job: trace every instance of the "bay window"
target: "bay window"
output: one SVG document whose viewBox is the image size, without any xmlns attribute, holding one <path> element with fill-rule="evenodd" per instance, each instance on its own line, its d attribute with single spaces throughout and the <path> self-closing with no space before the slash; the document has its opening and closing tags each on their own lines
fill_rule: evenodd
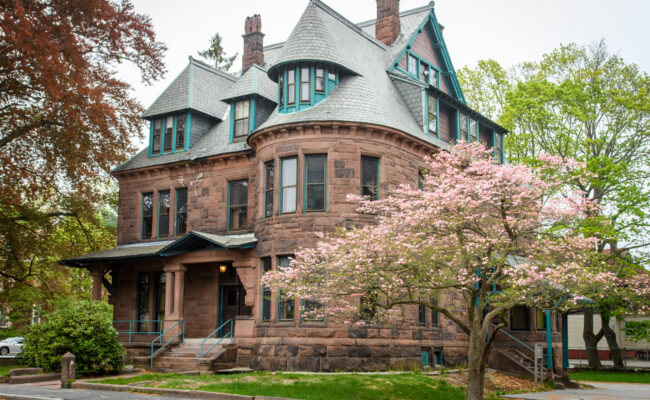
<svg viewBox="0 0 650 400">
<path fill-rule="evenodd" d="M 281 178 L 280 176 L 281 184 L 281 213 L 292 213 L 296 211 L 297 195 L 297 157 L 292 157 L 290 158 L 285 158 L 281 160 Z"/>
<path fill-rule="evenodd" d="M 169 235 L 170 209 L 170 190 L 158 192 L 158 237 L 166 237 Z"/>
<path fill-rule="evenodd" d="M 305 184 L 305 196 L 306 202 L 305 207 L 305 211 L 325 211 L 326 199 L 326 169 L 327 159 L 326 155 L 305 155 Z"/>
<path fill-rule="evenodd" d="M 172 137 L 174 129 L 174 116 L 168 116 L 165 120 L 164 134 L 163 145 L 163 151 L 172 151 Z"/>
<path fill-rule="evenodd" d="M 186 233 L 187 227 L 187 188 L 178 188 L 175 193 L 176 198 L 175 217 L 175 234 L 177 235 Z"/>
<path fill-rule="evenodd" d="M 247 228 L 247 211 L 248 189 L 248 180 L 229 181 L 228 188 L 228 205 L 229 209 L 228 214 L 228 230 L 239 230 Z"/>
<path fill-rule="evenodd" d="M 264 210 L 264 217 L 271 217 L 273 214 L 273 208 L 274 186 L 274 161 L 272 160 L 264 164 L 265 181 Z"/>
<path fill-rule="evenodd" d="M 144 193 L 142 196 L 142 222 L 141 235 L 142 239 L 148 239 L 152 237 L 153 210 L 153 193 Z"/>
</svg>

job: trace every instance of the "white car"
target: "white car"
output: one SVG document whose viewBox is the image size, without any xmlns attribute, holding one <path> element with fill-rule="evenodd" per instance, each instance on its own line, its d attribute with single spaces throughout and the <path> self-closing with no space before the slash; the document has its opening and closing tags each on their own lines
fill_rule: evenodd
<svg viewBox="0 0 650 400">
<path fill-rule="evenodd" d="M 22 352 L 23 345 L 25 340 L 23 337 L 11 337 L 0 341 L 0 355 L 3 356 L 11 356 L 11 355 L 15 356 Z"/>
</svg>

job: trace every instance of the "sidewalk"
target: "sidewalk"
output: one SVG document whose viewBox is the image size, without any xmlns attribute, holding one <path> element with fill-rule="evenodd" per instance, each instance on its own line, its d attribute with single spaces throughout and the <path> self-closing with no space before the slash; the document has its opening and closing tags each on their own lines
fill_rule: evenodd
<svg viewBox="0 0 650 400">
<path fill-rule="evenodd" d="M 583 400 L 646 400 L 650 399 L 650 384 L 609 383 L 597 382 L 583 382 L 595 387 L 590 389 L 577 389 L 557 390 L 545 392 L 533 393 L 527 393 L 512 395 L 502 395 L 500 398 L 530 400 L 574 400 L 578 399 Z"/>
<path fill-rule="evenodd" d="M 650 361 L 641 360 L 637 359 L 628 359 L 624 361 L 627 368 L 646 368 L 650 369 Z M 570 368 L 575 367 L 588 367 L 588 361 L 585 359 L 582 360 L 578 359 L 570 359 L 569 364 Z M 601 360 L 602 366 L 613 366 L 613 361 L 609 360 Z"/>
</svg>

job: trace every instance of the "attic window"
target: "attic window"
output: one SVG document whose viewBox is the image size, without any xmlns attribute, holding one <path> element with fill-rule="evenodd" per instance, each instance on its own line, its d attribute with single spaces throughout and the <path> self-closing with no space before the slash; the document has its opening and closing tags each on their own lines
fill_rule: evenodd
<svg viewBox="0 0 650 400">
<path fill-rule="evenodd" d="M 421 63 L 420 66 L 419 75 L 419 79 L 424 82 L 426 82 L 428 81 L 427 77 L 429 74 L 429 69 L 427 64 L 423 63 Z"/>
<path fill-rule="evenodd" d="M 430 133 L 435 134 L 437 133 L 438 123 L 438 116 L 437 99 L 429 94 L 427 99 L 428 117 L 428 129 Z"/>
<path fill-rule="evenodd" d="M 303 65 L 300 69 L 300 102 L 310 102 L 310 69 L 308 65 Z"/>
<path fill-rule="evenodd" d="M 248 135 L 249 127 L 249 119 L 250 107 L 249 100 L 244 100 L 235 103 L 235 113 L 234 130 L 233 135 L 235 138 L 240 137 L 244 137 Z"/>
<path fill-rule="evenodd" d="M 279 88 L 279 107 L 283 107 L 284 105 L 284 73 L 280 73 L 278 82 Z"/>
<path fill-rule="evenodd" d="M 434 86 L 438 88 L 439 72 L 434 68 L 430 68 L 429 79 L 429 84 Z"/>
<path fill-rule="evenodd" d="M 287 91 L 288 97 L 287 104 L 294 104 L 295 102 L 296 92 L 295 77 L 296 79 L 295 69 L 292 68 L 288 70 L 287 77 Z"/>
</svg>

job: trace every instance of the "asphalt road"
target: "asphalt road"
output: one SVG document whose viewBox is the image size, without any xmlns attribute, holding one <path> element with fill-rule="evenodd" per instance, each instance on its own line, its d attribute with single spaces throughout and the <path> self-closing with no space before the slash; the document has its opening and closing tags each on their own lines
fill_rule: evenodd
<svg viewBox="0 0 650 400">
<path fill-rule="evenodd" d="M 6 399 L 9 400 L 35 400 L 39 398 L 49 400 L 59 399 L 70 400 L 95 399 L 120 400 L 178 400 L 178 397 L 171 397 L 130 393 L 103 391 L 72 389 L 62 389 L 24 385 L 0 385 L 0 400 Z M 25 396 L 22 399 L 14 396 Z M 2 396 L 6 394 L 11 396 Z"/>
<path fill-rule="evenodd" d="M 650 400 L 650 384 L 611 383 L 595 382 L 583 382 L 595 387 L 592 389 L 578 389 L 556 390 L 547 392 L 511 395 L 505 395 L 500 397 L 512 399 L 537 400 Z"/>
</svg>

